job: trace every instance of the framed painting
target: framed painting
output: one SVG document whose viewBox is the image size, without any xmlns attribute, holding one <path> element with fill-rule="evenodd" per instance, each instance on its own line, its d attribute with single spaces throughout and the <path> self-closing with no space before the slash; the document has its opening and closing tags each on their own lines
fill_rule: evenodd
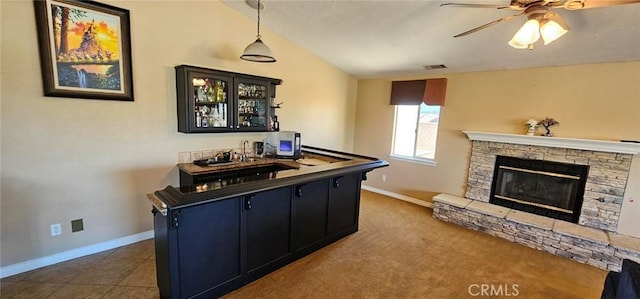
<svg viewBox="0 0 640 299">
<path fill-rule="evenodd" d="M 45 96 L 111 100 L 133 101 L 133 91 L 129 10 L 91 1 L 63 0 L 34 0 L 42 76 Z"/>
</svg>

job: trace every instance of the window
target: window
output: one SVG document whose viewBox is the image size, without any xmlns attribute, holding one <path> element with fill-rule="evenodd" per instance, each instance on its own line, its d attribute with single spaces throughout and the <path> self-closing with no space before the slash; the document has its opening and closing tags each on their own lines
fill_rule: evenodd
<svg viewBox="0 0 640 299">
<path fill-rule="evenodd" d="M 394 134 L 392 150 L 392 156 L 406 159 L 415 160 L 429 164 L 434 164 L 439 117 L 440 115 L 440 106 L 430 106 L 423 103 L 419 105 L 396 105 Z"/>
</svg>

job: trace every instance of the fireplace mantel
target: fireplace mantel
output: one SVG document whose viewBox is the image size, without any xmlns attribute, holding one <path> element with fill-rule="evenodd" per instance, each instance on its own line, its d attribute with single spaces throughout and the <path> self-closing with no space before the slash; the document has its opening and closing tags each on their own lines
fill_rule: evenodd
<svg viewBox="0 0 640 299">
<path fill-rule="evenodd" d="M 596 140 L 565 138 L 555 137 L 533 136 L 514 134 L 484 132 L 472 131 L 462 131 L 472 140 L 517 144 L 528 145 L 562 148 L 597 151 L 630 154 L 634 155 L 640 153 L 640 143 Z"/>
</svg>

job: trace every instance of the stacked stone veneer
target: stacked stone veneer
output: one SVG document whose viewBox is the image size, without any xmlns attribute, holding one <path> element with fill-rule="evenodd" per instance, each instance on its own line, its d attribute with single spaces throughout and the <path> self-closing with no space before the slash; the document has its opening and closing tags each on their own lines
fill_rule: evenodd
<svg viewBox="0 0 640 299">
<path fill-rule="evenodd" d="M 585 226 L 612 231 L 616 230 L 631 162 L 633 156 L 628 154 L 538 146 L 482 141 L 473 140 L 466 194 L 467 198 L 485 202 L 489 201 L 496 157 L 498 155 L 530 159 L 543 160 L 575 164 L 590 165 L 579 223 Z"/>
<path fill-rule="evenodd" d="M 624 258 L 640 262 L 640 239 L 591 228 L 572 223 L 510 209 L 480 201 L 475 201 L 468 199 L 445 194 L 440 194 L 434 197 L 434 217 L 440 220 L 450 222 L 530 247 L 575 260 L 579 262 L 595 266 L 601 269 L 619 271 Z"/>
</svg>

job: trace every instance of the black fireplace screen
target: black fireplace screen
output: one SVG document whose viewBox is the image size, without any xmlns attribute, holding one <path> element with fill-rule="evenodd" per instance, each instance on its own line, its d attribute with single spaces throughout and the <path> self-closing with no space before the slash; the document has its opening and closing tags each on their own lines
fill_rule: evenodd
<svg viewBox="0 0 640 299">
<path fill-rule="evenodd" d="M 588 166 L 538 160 L 523 159 L 503 156 L 497 156 L 490 202 L 507 207 L 550 217 L 577 223 L 580 214 L 588 170 Z"/>
</svg>

